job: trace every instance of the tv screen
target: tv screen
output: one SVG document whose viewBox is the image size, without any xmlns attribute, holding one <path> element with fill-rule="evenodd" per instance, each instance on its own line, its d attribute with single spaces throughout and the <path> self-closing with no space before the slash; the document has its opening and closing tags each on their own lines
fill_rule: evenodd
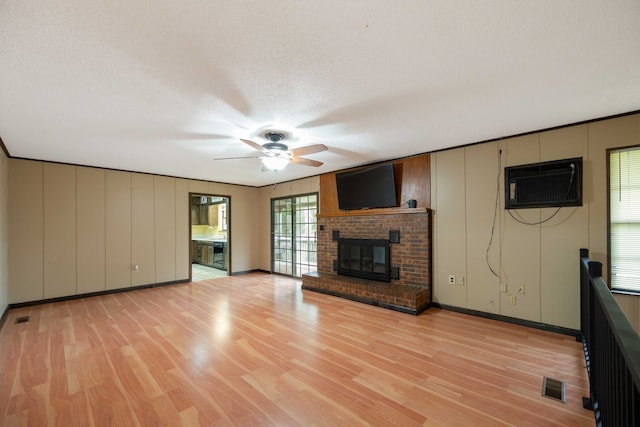
<svg viewBox="0 0 640 427">
<path fill-rule="evenodd" d="M 395 178 L 392 164 L 385 164 L 336 174 L 336 180 L 339 210 L 348 210 L 376 208 L 394 207 L 398 206 L 396 196 Z"/>
</svg>

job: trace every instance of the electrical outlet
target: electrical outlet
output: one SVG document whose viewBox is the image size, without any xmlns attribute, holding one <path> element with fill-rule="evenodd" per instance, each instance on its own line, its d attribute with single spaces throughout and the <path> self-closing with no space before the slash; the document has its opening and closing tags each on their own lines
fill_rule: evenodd
<svg viewBox="0 0 640 427">
<path fill-rule="evenodd" d="M 500 285 L 500 292 L 502 293 L 506 293 L 507 291 L 507 283 L 501 282 Z"/>
<path fill-rule="evenodd" d="M 518 289 L 518 293 L 521 294 L 525 294 L 525 286 L 526 285 L 523 284 L 519 285 Z"/>
<path fill-rule="evenodd" d="M 509 297 L 510 304 L 515 305 L 517 304 L 517 298 L 515 294 L 510 294 Z"/>
<path fill-rule="evenodd" d="M 448 281 L 449 285 L 455 285 L 456 283 L 456 279 L 455 275 L 449 275 L 448 277 Z"/>
<path fill-rule="evenodd" d="M 465 280 L 464 276 L 461 275 L 457 277 L 457 284 L 460 286 L 464 286 L 465 284 Z"/>
</svg>

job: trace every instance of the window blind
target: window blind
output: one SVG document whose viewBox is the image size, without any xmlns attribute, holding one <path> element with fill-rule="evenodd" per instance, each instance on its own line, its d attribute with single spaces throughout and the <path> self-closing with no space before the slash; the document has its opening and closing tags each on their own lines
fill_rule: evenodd
<svg viewBox="0 0 640 427">
<path fill-rule="evenodd" d="M 612 289 L 640 292 L 640 147 L 611 151 L 609 156 L 610 166 L 610 262 L 611 284 Z"/>
</svg>

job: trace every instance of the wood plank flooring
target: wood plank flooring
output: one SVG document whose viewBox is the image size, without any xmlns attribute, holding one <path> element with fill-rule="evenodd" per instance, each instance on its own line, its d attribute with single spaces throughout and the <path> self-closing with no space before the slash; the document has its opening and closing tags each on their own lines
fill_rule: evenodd
<svg viewBox="0 0 640 427">
<path fill-rule="evenodd" d="M 0 334 L 0 426 L 159 426 L 366 426 L 545 426 L 594 425 L 593 413 L 582 408 L 580 399 L 588 394 L 588 383 L 581 345 L 571 337 L 431 308 L 417 317 L 317 293 L 300 291 L 301 281 L 278 276 L 257 273 L 11 310 Z M 558 379 L 567 383 L 567 404 L 541 397 L 543 375 Z M 31 315 L 29 323 L 14 324 L 16 317 Z"/>
</svg>

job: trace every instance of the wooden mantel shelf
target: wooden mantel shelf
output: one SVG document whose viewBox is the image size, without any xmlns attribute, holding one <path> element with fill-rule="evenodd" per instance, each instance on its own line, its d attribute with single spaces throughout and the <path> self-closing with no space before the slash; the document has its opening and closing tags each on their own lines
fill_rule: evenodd
<svg viewBox="0 0 640 427">
<path fill-rule="evenodd" d="M 429 209 L 425 207 L 418 207 L 416 208 L 394 208 L 372 209 L 368 209 L 348 211 L 343 211 L 335 213 L 320 213 L 315 216 L 318 218 L 340 217 L 357 216 L 386 215 L 403 214 L 415 214 L 426 213 Z"/>
</svg>

